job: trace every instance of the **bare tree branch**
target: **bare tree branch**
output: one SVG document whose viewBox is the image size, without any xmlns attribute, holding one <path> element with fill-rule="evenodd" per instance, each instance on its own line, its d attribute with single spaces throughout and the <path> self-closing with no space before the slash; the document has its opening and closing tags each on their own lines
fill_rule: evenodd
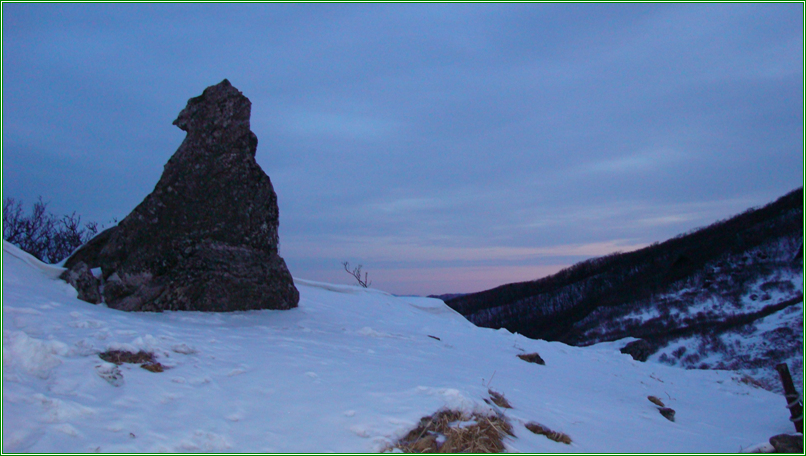
<svg viewBox="0 0 806 456">
<path fill-rule="evenodd" d="M 362 287 L 367 288 L 372 283 L 368 279 L 368 273 L 365 272 L 363 280 L 362 281 L 361 274 L 362 265 L 358 265 L 357 267 L 350 271 L 349 262 L 344 262 L 343 264 L 345 271 L 354 277 Z"/>
</svg>

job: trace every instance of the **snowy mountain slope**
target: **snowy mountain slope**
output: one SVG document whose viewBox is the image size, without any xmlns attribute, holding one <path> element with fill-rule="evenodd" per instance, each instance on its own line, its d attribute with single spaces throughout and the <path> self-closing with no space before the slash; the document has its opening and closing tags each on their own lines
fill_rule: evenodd
<svg viewBox="0 0 806 456">
<path fill-rule="evenodd" d="M 704 273 L 694 274 L 662 293 L 625 305 L 598 309 L 576 324 L 580 339 L 588 343 L 628 336 L 643 338 L 651 344 L 653 353 L 648 360 L 693 369 L 728 369 L 740 371 L 771 391 L 783 392 L 775 365 L 782 362 L 788 364 L 799 390 L 802 386 L 803 370 L 803 278 L 802 265 L 792 261 L 792 251 L 798 249 L 796 240 L 771 242 L 740 255 L 726 255 L 707 263 Z"/>
<path fill-rule="evenodd" d="M 784 393 L 775 365 L 782 362 L 788 365 L 795 383 L 795 387 L 802 393 L 803 365 L 803 303 L 801 302 L 746 325 L 718 334 L 695 334 L 670 341 L 646 361 L 677 365 L 691 369 L 697 368 L 702 369 L 712 368 L 733 370 L 745 374 L 767 390 Z"/>
<path fill-rule="evenodd" d="M 54 277 L 59 271 L 40 264 L 4 241 L 3 264 L 3 452 L 379 452 L 415 427 L 420 418 L 444 408 L 489 413 L 488 388 L 503 394 L 514 408 L 502 411 L 513 424 L 515 436 L 504 441 L 511 452 L 736 452 L 793 429 L 782 397 L 740 382 L 737 375 L 723 371 L 689 371 L 663 365 L 638 363 L 609 345 L 581 348 L 531 339 L 502 330 L 477 328 L 437 299 L 399 298 L 379 291 L 296 280 L 302 298 L 298 308 L 286 311 L 256 311 L 221 314 L 189 312 L 127 313 L 78 301 L 74 290 Z M 152 351 L 166 370 L 155 374 L 129 363 L 117 367 L 100 359 L 98 353 L 112 349 Z M 574 441 L 568 446 L 528 432 L 523 423 L 533 421 L 569 435 Z M 676 422 L 668 421 L 646 397 L 650 394 L 661 398 L 676 411 Z M 546 361 L 544 366 L 523 362 L 516 354 L 536 352 Z"/>
</svg>

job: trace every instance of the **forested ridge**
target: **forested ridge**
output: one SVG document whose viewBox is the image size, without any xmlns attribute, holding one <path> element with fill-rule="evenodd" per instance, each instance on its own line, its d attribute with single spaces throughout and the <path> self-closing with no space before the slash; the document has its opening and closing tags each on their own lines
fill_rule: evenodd
<svg viewBox="0 0 806 456">
<path fill-rule="evenodd" d="M 614 330 L 609 336 L 598 329 L 596 337 L 591 337 L 592 324 L 585 319 L 596 311 L 604 317 L 608 308 L 632 308 L 653 304 L 653 298 L 691 285 L 728 299 L 736 299 L 759 275 L 777 268 L 801 268 L 803 243 L 803 188 L 798 188 L 764 207 L 750 209 L 738 215 L 632 252 L 613 254 L 580 262 L 554 275 L 533 281 L 509 284 L 485 291 L 449 299 L 446 303 L 479 326 L 507 329 L 531 337 L 577 344 L 584 344 L 632 335 L 629 329 Z M 681 331 L 681 327 L 696 324 L 701 327 L 710 318 L 706 315 L 690 321 L 654 321 L 656 327 L 641 325 L 643 334 L 651 332 Z"/>
</svg>

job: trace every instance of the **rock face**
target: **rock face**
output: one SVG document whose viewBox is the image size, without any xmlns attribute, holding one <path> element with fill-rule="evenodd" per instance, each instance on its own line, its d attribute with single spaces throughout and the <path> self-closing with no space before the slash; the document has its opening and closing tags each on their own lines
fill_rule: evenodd
<svg viewBox="0 0 806 456">
<path fill-rule="evenodd" d="M 60 278 L 64 280 L 74 287 L 78 292 L 78 298 L 87 302 L 95 304 L 102 302 L 102 298 L 99 289 L 99 281 L 91 272 L 86 263 L 82 261 L 77 261 L 71 267 L 61 274 Z"/>
<path fill-rule="evenodd" d="M 771 437 L 769 440 L 770 444 L 774 447 L 776 453 L 786 453 L 803 454 L 803 435 L 799 434 L 793 435 L 785 434 L 781 434 Z"/>
<path fill-rule="evenodd" d="M 251 101 L 225 80 L 204 90 L 203 95 L 190 99 L 173 124 L 187 132 L 186 138 L 165 166 L 163 173 L 153 192 L 111 231 L 102 233 L 107 239 L 89 242 L 93 247 L 76 259 L 102 268 L 104 300 L 109 307 L 132 311 L 188 310 L 209 311 L 229 311 L 259 309 L 288 309 L 297 306 L 299 295 L 285 263 L 278 253 L 279 209 L 271 181 L 256 162 L 257 137 L 250 129 Z"/>
<path fill-rule="evenodd" d="M 64 263 L 64 267 L 68 269 L 73 269 L 78 263 L 83 262 L 91 268 L 96 268 L 100 266 L 99 260 L 101 251 L 108 242 L 112 234 L 117 230 L 117 225 L 105 230 L 98 234 L 72 254 Z"/>
</svg>

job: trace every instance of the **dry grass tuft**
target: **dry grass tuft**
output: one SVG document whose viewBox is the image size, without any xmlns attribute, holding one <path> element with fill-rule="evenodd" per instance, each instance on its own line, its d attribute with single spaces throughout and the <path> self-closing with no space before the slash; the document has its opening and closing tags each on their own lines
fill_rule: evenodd
<svg viewBox="0 0 806 456">
<path fill-rule="evenodd" d="M 528 362 L 535 363 L 541 365 L 545 365 L 545 363 L 538 353 L 532 353 L 528 354 L 518 354 L 517 356 L 521 359 Z"/>
<path fill-rule="evenodd" d="M 148 352 L 140 351 L 136 353 L 118 350 L 111 350 L 99 354 L 99 357 L 105 361 L 120 365 L 123 363 L 141 364 L 141 367 L 152 372 L 163 372 L 166 367 L 156 361 L 153 354 Z"/>
<path fill-rule="evenodd" d="M 648 396 L 647 399 L 654 404 L 660 407 L 665 407 L 665 405 L 658 397 L 652 396 Z"/>
<path fill-rule="evenodd" d="M 502 408 L 506 408 L 511 409 L 512 407 L 511 405 L 501 392 L 499 393 L 491 389 L 487 389 L 490 396 L 490 400 L 496 405 Z M 485 402 L 490 402 L 485 399 Z"/>
<path fill-rule="evenodd" d="M 762 383 L 745 374 L 743 374 L 741 378 L 738 379 L 739 382 L 748 385 L 761 389 L 765 389 Z M 736 380 L 736 378 L 733 379 Z"/>
<path fill-rule="evenodd" d="M 568 444 L 572 443 L 572 439 L 566 434 L 559 432 L 554 431 L 540 424 L 533 422 L 525 423 L 525 427 L 532 432 L 539 435 L 543 435 L 553 441 Z"/>
<path fill-rule="evenodd" d="M 417 427 L 385 451 L 396 449 L 409 453 L 496 453 L 504 452 L 505 447 L 502 439 L 507 435 L 513 435 L 512 428 L 508 421 L 502 416 L 487 416 L 476 414 L 466 415 L 460 412 L 451 410 L 442 410 L 430 416 L 423 417 Z"/>
<path fill-rule="evenodd" d="M 159 373 L 164 371 L 165 367 L 161 364 L 157 362 L 153 363 L 146 363 L 141 365 L 140 367 L 151 372 Z"/>
</svg>

